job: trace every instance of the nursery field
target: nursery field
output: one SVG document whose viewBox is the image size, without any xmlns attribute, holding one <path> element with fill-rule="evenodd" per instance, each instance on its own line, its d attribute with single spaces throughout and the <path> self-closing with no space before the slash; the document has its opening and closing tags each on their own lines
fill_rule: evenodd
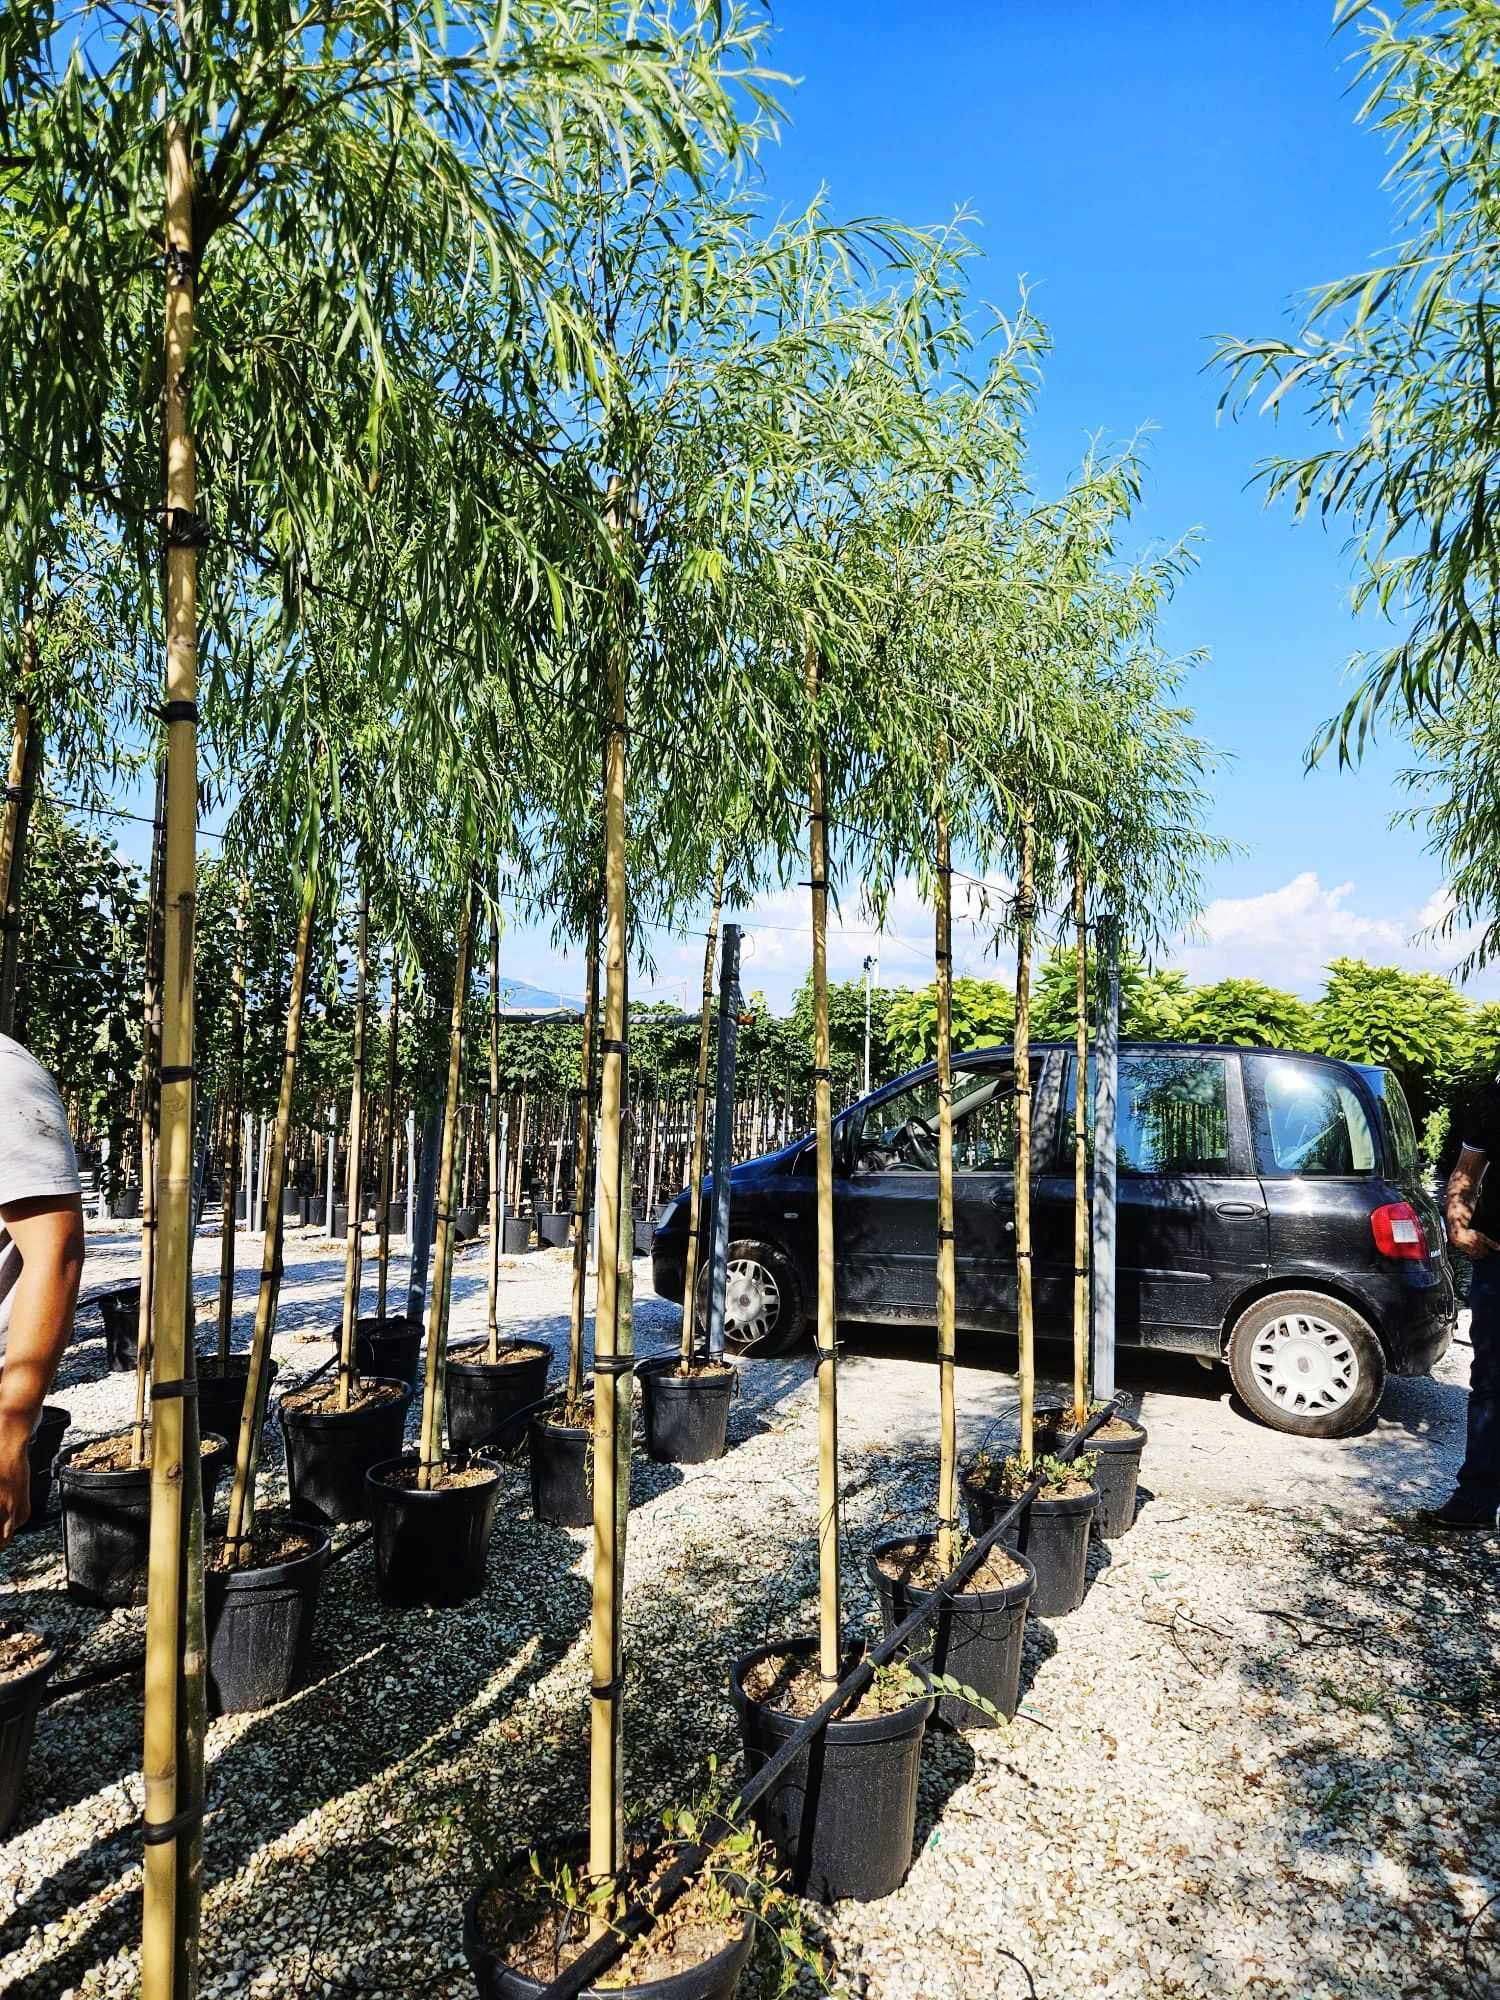
<svg viewBox="0 0 1500 2000">
<path fill-rule="evenodd" d="M 1153 1362 L 1124 1377 L 1151 1435 L 1138 1523 L 1125 1538 L 1093 1547 L 1085 1602 L 1069 1617 L 1028 1621 L 1020 1713 L 1008 1729 L 929 1734 L 923 1755 L 915 1860 L 903 1887 L 879 1902 L 805 1907 L 838 1989 L 880 2000 L 975 2000 L 988 1995 L 1488 1995 L 1500 1979 L 1500 1774 L 1497 1770 L 1500 1543 L 1436 1544 L 1382 1509 L 1375 1487 L 1388 1477 L 1399 1509 L 1443 1483 L 1442 1439 L 1468 1356 L 1458 1347 L 1437 1383 L 1393 1387 L 1374 1432 L 1316 1447 L 1250 1428 L 1197 1369 Z M 282 1704 L 209 1724 L 202 1993 L 378 2000 L 469 1995 L 460 1912 L 476 1878 L 541 1832 L 584 1824 L 590 1538 L 533 1522 L 523 1466 L 508 1474 L 481 1596 L 445 1615 L 380 1607 L 367 1546 L 334 1563 L 319 1608 L 310 1672 Z M 728 1663 L 761 1639 L 805 1631 L 816 1613 L 816 1557 L 804 1530 L 817 1435 L 809 1358 L 742 1364 L 725 1458 L 696 1467 L 634 1462 L 625 1603 L 630 1797 L 643 1818 L 703 1793 L 710 1756 L 732 1778 L 740 1765 Z M 138 1989 L 141 1682 L 138 1671 L 57 1702 L 42 1714 L 17 1826 L 0 1852 L 0 1988 L 22 2000 L 71 2000 Z M 864 1557 L 878 1538 L 923 1521 L 935 1474 L 931 1368 L 898 1341 L 871 1333 L 845 1350 L 842 1453 L 851 1626 L 877 1627 Z M 52 1524 L 0 1557 L 3 1608 L 69 1642 L 68 1678 L 139 1648 L 143 1613 L 87 1610 L 64 1595 L 60 1535 Z M 285 1387 L 326 1360 L 338 1316 L 342 1247 L 291 1235 L 275 1349 Z M 506 1329 L 566 1347 L 569 1269 L 560 1251 L 503 1264 L 499 1318 Z M 87 1314 L 56 1390 L 80 1436 L 127 1419 L 132 1381 L 108 1375 Z M 958 1369 L 962 1451 L 1014 1402 L 996 1355 L 968 1344 Z M 127 1229 L 92 1233 L 85 1291 L 133 1274 L 140 1239 Z M 639 1262 L 634 1316 L 642 1352 L 670 1347 L 679 1315 L 654 1297 Z M 483 1326 L 484 1257 L 472 1249 L 456 1260 L 454 1331 Z M 234 1340 L 249 1340 L 255 1239 L 242 1245 Z M 761 2000 L 781 1977 L 768 1941 L 740 1990 Z M 196 1249 L 200 1308 L 212 1304 L 218 1244 L 205 1234 Z M 267 1444 L 269 1495 L 283 1492 L 278 1426 Z"/>
</svg>

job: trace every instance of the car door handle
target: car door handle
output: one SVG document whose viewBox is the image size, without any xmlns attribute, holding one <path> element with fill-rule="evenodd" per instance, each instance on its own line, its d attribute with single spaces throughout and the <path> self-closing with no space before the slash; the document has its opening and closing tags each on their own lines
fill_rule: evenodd
<svg viewBox="0 0 1500 2000">
<path fill-rule="evenodd" d="M 1262 1207 L 1246 1202 L 1229 1201 L 1218 1204 L 1215 1213 L 1227 1217 L 1255 1217 L 1264 1215 L 1265 1211 Z"/>
</svg>

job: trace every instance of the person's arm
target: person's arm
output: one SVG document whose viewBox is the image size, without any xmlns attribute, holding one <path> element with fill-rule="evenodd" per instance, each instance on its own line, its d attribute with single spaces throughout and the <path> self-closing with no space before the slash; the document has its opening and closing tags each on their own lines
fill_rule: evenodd
<svg viewBox="0 0 1500 2000">
<path fill-rule="evenodd" d="M 1487 1152 L 1465 1142 L 1447 1184 L 1445 1208 L 1449 1241 L 1454 1248 L 1473 1259 L 1479 1259 L 1500 1250 L 1500 1245 L 1471 1225 L 1488 1162 Z"/>
<path fill-rule="evenodd" d="M 70 1336 L 85 1251 L 81 1198 L 77 1194 L 44 1196 L 0 1206 L 0 1216 L 21 1258 L 21 1270 L 12 1291 L 10 1323 L 0 1376 L 0 1545 L 28 1521 L 30 1511 L 29 1440 Z"/>
</svg>

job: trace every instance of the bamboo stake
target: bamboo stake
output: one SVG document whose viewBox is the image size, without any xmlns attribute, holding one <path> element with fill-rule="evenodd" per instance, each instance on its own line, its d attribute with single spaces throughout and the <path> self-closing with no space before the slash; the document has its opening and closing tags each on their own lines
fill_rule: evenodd
<svg viewBox="0 0 1500 2000">
<path fill-rule="evenodd" d="M 628 1136 L 622 1127 L 629 1093 L 626 1060 L 626 676 L 619 645 L 611 643 L 608 654 L 609 722 L 605 753 L 604 824 L 606 946 L 599 1125 L 599 1248 L 594 1350 L 593 1419 L 594 1464 L 591 1647 L 589 1874 L 597 1881 L 615 1877 L 623 1856 L 622 1720 L 619 1690 L 623 1664 L 620 1625 L 631 1436 L 629 1281 L 621 1285 L 622 1233 L 630 1189 Z M 619 493 L 611 494 L 611 524 L 618 528 Z"/>
<path fill-rule="evenodd" d="M 217 1353 L 221 1362 L 227 1360 L 230 1350 L 236 1253 L 235 1204 L 240 1168 L 246 1027 L 246 937 L 249 890 L 248 877 L 241 879 L 236 918 L 236 953 L 231 979 L 231 1068 L 234 1088 L 226 1123 L 226 1151 L 222 1169 L 223 1207 L 219 1291 L 217 1306 Z"/>
<path fill-rule="evenodd" d="M 161 1035 L 161 979 L 165 766 L 158 759 L 148 889 L 142 1008 L 142 1054 L 140 1078 L 140 1142 L 142 1231 L 134 1403 L 130 1463 L 135 1469 L 145 1464 L 148 1426 L 148 1385 L 150 1379 L 157 1237 L 156 1169 L 159 1108 L 157 1092 Z"/>
<path fill-rule="evenodd" d="M 694 1105 L 694 1119 L 683 1302 L 680 1369 L 684 1373 L 690 1372 L 696 1329 L 696 1290 L 702 1230 L 703 1185 L 705 1172 L 707 1104 L 714 974 L 725 882 L 725 858 L 722 850 L 717 862 L 709 926 L 705 950 Z"/>
<path fill-rule="evenodd" d="M 347 1172 L 347 1230 L 341 1330 L 337 1376 L 337 1410 L 348 1411 L 356 1383 L 356 1326 L 359 1314 L 363 1253 L 362 1249 L 364 1165 L 364 1087 L 368 970 L 368 886 L 362 883 L 358 910 L 354 1034 Z"/>
<path fill-rule="evenodd" d="M 569 1407 L 577 1403 L 582 1393 L 584 1304 L 589 1253 L 588 1220 L 593 1199 L 594 1161 L 594 1103 L 595 1031 L 598 1013 L 600 969 L 599 919 L 597 901 L 591 910 L 587 958 L 587 987 L 582 1028 L 581 1066 L 582 1078 L 574 1168 L 574 1225 L 568 1368 L 566 1397 Z"/>
<path fill-rule="evenodd" d="M 418 1486 L 429 1491 L 442 1477 L 446 1350 L 454 1248 L 452 1201 L 457 1141 L 465 1001 L 467 994 L 475 892 L 472 886 L 465 892 L 458 930 L 441 1148 L 437 1184 L 433 1306 L 430 1314 L 419 1439 Z"/>
<path fill-rule="evenodd" d="M 1090 1256 L 1090 1220 L 1088 1195 L 1087 1124 L 1087 1064 L 1088 1040 L 1087 979 L 1087 888 L 1085 866 L 1080 854 L 1073 856 L 1076 957 L 1075 1016 L 1074 1191 L 1074 1281 L 1073 1296 L 1074 1368 L 1073 1397 L 1075 1427 L 1081 1428 L 1087 1417 L 1088 1395 Z"/>
<path fill-rule="evenodd" d="M 0 1033 L 12 1034 L 15 1023 L 24 878 L 30 826 L 41 769 L 43 740 L 26 690 L 35 685 L 38 668 L 36 635 L 31 588 L 28 583 L 23 608 L 23 651 L 22 672 L 15 697 L 13 736 L 3 819 L 0 823 L 0 983 Z"/>
<path fill-rule="evenodd" d="M 1016 1118 L 1015 1159 L 1015 1215 L 1020 1405 L 1020 1456 L 1023 1467 L 1030 1468 L 1034 1454 L 1035 1365 L 1030 1172 L 1031 1098 L 1030 1053 L 1030 974 L 1035 907 L 1034 894 L 1035 853 L 1034 810 L 1029 799 L 1022 805 L 1020 875 L 1016 905 L 1017 927 L 1016 1018 L 1014 1056 Z"/>
<path fill-rule="evenodd" d="M 940 1443 L 937 1557 L 944 1575 L 952 1568 L 957 1555 L 958 1504 L 955 1383 L 956 1331 L 956 1264 L 953 1147 L 951 888 L 950 837 L 946 809 L 939 807 L 936 825 L 936 961 L 938 1129 L 938 1210 L 937 1297 L 940 1410 Z M 945 744 L 942 762 L 946 773 L 947 757 Z"/>
<path fill-rule="evenodd" d="M 266 1170 L 269 1203 L 246 1384 L 236 1444 L 236 1458 L 225 1541 L 226 1560 L 233 1566 L 247 1566 L 251 1560 L 258 1463 L 269 1388 L 269 1351 L 274 1330 L 281 1275 L 284 1226 L 282 1208 L 297 1063 L 299 1059 L 311 941 L 317 898 L 317 878 L 310 867 L 304 881 L 288 999 L 281 1078 Z"/>
<path fill-rule="evenodd" d="M 197 542 L 195 461 L 188 402 L 194 312 L 193 178 L 189 134 L 172 120 L 165 139 L 166 669 L 167 788 L 164 875 L 165 903 L 155 1384 L 158 1391 L 193 1382 L 190 1215 L 193 1156 L 193 973 L 197 774 Z M 143 1758 L 145 1831 L 141 1969 L 141 2000 L 189 2000 L 196 1987 L 203 1789 L 204 1667 L 201 1482 L 196 1472 L 200 1438 L 194 1395 L 167 1393 L 153 1397 Z"/>
<path fill-rule="evenodd" d="M 399 1068 L 400 962 L 393 944 L 391 964 L 391 989 L 388 1023 L 389 1040 L 385 1107 L 380 1168 L 380 1220 L 378 1241 L 376 1317 L 383 1322 L 386 1314 L 390 1244 L 390 1212 L 394 1191 L 394 1155 L 397 1113 L 397 1091 Z"/>
<path fill-rule="evenodd" d="M 817 1290 L 816 1357 L 819 1417 L 818 1538 L 820 1589 L 819 1634 L 820 1675 L 827 1691 L 838 1681 L 841 1655 L 837 1381 L 830 1047 L 827 978 L 828 853 L 823 755 L 819 740 L 810 764 L 810 834 L 817 1221 Z M 819 660 L 810 614 L 804 614 L 804 666 L 807 694 L 817 730 Z"/>
<path fill-rule="evenodd" d="M 504 1210 L 500 1155 L 500 945 L 501 921 L 498 903 L 490 925 L 489 1007 L 488 1201 L 490 1237 L 488 1259 L 486 1320 L 488 1361 L 499 1362 L 498 1309 L 498 1285 Z"/>
</svg>

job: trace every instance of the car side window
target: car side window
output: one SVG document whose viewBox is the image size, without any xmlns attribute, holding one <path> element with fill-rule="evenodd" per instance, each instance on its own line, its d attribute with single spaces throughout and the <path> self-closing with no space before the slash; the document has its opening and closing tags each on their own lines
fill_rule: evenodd
<svg viewBox="0 0 1500 2000">
<path fill-rule="evenodd" d="M 958 1069 L 953 1077 L 953 1130 L 955 1174 L 1004 1171 L 1014 1168 L 1015 1108 L 1012 1071 L 1008 1068 Z M 856 1173 L 937 1172 L 938 1096 L 935 1077 L 913 1085 L 870 1107 L 864 1117 L 855 1149 Z"/>
<path fill-rule="evenodd" d="M 1257 1168 L 1261 1175 L 1277 1178 L 1305 1176 L 1355 1176 L 1373 1174 L 1376 1162 L 1375 1140 L 1365 1107 L 1352 1083 L 1331 1066 L 1281 1057 L 1246 1055 L 1244 1062 Z"/>
<path fill-rule="evenodd" d="M 855 1148 L 855 1172 L 875 1173 L 936 1171 L 937 1084 L 935 1076 L 907 1087 L 869 1107 L 863 1116 Z"/>
<path fill-rule="evenodd" d="M 1223 1056 L 1165 1050 L 1160 1053 L 1129 1053 L 1119 1057 L 1117 1105 L 1117 1171 L 1123 1175 L 1226 1175 L 1230 1170 L 1227 1060 Z M 1070 1162 L 1074 1151 L 1073 1113 L 1077 1063 L 1070 1061 L 1064 1112 L 1065 1152 Z M 1094 1062 L 1088 1064 L 1088 1118 L 1086 1141 L 1090 1161 L 1093 1153 Z"/>
</svg>

